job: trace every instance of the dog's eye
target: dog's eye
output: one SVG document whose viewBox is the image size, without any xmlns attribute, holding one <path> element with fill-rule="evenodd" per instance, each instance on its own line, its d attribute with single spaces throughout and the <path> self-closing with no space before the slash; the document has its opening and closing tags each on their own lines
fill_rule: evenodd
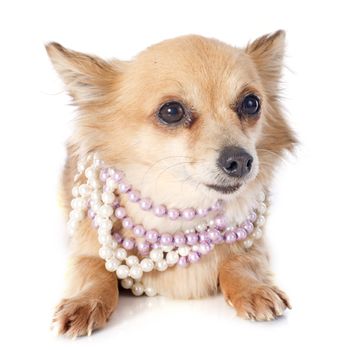
<svg viewBox="0 0 350 350">
<path fill-rule="evenodd" d="M 246 96 L 245 97 L 242 102 L 240 107 L 240 111 L 242 115 L 253 116 L 257 114 L 260 110 L 260 102 L 259 98 L 255 95 L 254 94 L 250 94 Z"/>
<path fill-rule="evenodd" d="M 183 106 L 178 102 L 174 101 L 165 103 L 159 110 L 158 115 L 158 116 L 161 121 L 166 124 L 174 124 L 180 122 L 185 116 L 185 110 Z"/>
</svg>

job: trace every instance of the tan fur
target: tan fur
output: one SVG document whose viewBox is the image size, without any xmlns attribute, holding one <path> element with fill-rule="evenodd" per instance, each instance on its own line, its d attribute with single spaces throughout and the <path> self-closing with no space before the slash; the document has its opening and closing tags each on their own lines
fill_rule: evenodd
<svg viewBox="0 0 350 350">
<path fill-rule="evenodd" d="M 280 31 L 258 39 L 244 49 L 234 48 L 219 41 L 198 36 L 186 36 L 165 41 L 147 49 L 131 61 L 123 62 L 115 60 L 109 61 L 68 50 L 55 43 L 47 45 L 49 55 L 79 110 L 74 131 L 68 143 L 68 156 L 63 178 L 63 194 L 67 210 L 71 199 L 70 193 L 77 160 L 92 151 L 97 151 L 105 162 L 123 169 L 130 183 L 158 203 L 165 203 L 170 207 L 205 207 L 221 196 L 228 200 L 228 214 L 237 224 L 245 218 L 259 191 L 269 188 L 273 172 L 285 150 L 292 150 L 296 140 L 280 110 L 278 92 L 284 46 L 284 32 Z M 197 298 L 216 293 L 219 281 L 223 293 L 241 316 L 256 319 L 271 319 L 281 314 L 284 308 L 289 306 L 287 299 L 271 282 L 263 239 L 247 252 L 240 244 L 218 247 L 198 263 L 187 269 L 175 267 L 161 273 L 153 272 L 143 277 L 144 282 L 155 287 L 160 294 L 178 298 Z M 69 266 L 74 277 L 68 284 L 73 294 L 62 302 L 56 317 L 60 332 L 75 336 L 88 333 L 91 318 L 97 318 L 95 327 L 103 325 L 116 303 L 117 293 L 115 279 L 103 267 L 98 255 L 98 241 L 87 219 L 72 240 L 72 257 L 80 262 Z M 253 169 L 242 187 L 233 195 L 221 195 L 205 186 L 221 176 L 216 167 L 218 150 L 227 145 L 236 145 L 244 148 L 255 157 Z M 192 112 L 195 119 L 191 126 L 172 128 L 159 124 L 155 116 L 160 104 L 173 99 L 183 102 Z M 194 223 L 163 220 L 143 211 L 135 204 L 125 203 L 128 210 L 136 222 L 141 222 L 147 227 L 170 233 L 192 227 Z M 240 120 L 233 107 L 244 91 L 255 91 L 262 99 L 262 109 L 260 119 L 253 122 Z M 102 311 L 95 314 L 95 294 L 100 296 Z M 79 317 L 79 323 L 66 322 L 73 317 Z M 98 269 L 99 277 L 90 273 L 89 269 Z M 124 230 L 126 236 L 132 234 Z"/>
</svg>

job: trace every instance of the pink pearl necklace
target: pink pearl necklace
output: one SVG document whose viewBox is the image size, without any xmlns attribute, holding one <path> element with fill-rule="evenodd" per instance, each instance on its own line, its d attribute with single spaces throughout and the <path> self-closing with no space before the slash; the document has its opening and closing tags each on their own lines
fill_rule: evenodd
<svg viewBox="0 0 350 350">
<path fill-rule="evenodd" d="M 139 204 L 140 208 L 145 211 L 153 212 L 154 215 L 158 217 L 167 217 L 171 220 L 183 219 L 189 221 L 193 220 L 199 217 L 205 218 L 209 213 L 220 211 L 223 205 L 223 200 L 218 200 L 211 206 L 207 208 L 183 208 L 185 209 L 172 208 L 168 209 L 166 205 L 162 204 L 153 204 L 153 201 L 147 197 L 141 197 L 140 191 L 132 188 L 132 186 L 125 181 L 125 175 L 123 171 L 115 168 L 104 168 L 100 171 L 99 178 L 103 182 L 108 186 L 108 182 L 115 181 L 118 183 L 118 189 L 121 194 L 125 194 L 128 201 Z"/>
<path fill-rule="evenodd" d="M 180 214 L 173 217 L 169 216 L 170 209 L 163 205 L 161 210 L 155 210 L 159 205 L 154 206 L 150 199 L 142 198 L 139 191 L 135 190 L 125 181 L 123 172 L 114 168 L 102 167 L 103 163 L 95 156 L 89 156 L 85 161 L 78 164 L 78 173 L 75 178 L 76 185 L 72 189 L 73 198 L 68 229 L 70 233 L 74 233 L 80 221 L 88 214 L 97 230 L 99 243 L 101 244 L 100 257 L 106 260 L 106 269 L 116 273 L 124 288 L 131 288 L 135 295 L 145 294 L 154 296 L 156 292 L 151 286 L 146 287 L 141 283 L 142 275 L 153 270 L 164 271 L 168 268 L 175 265 L 185 267 L 192 263 L 198 262 L 202 256 L 206 255 L 218 244 L 232 244 L 238 241 L 242 241 L 245 248 L 249 248 L 253 243 L 254 239 L 259 239 L 263 233 L 261 229 L 265 220 L 263 214 L 266 210 L 264 193 L 260 193 L 256 207 L 240 225 L 229 226 L 223 212 L 223 204 L 220 200 L 211 207 L 203 211 L 198 209 L 188 208 L 183 210 L 175 209 Z M 119 197 L 122 193 L 128 200 L 134 203 L 138 203 L 143 210 L 153 209 L 154 214 L 165 219 L 175 220 L 180 218 L 191 220 L 202 215 L 198 214 L 205 212 L 205 216 L 211 213 L 217 213 L 214 218 L 191 229 L 172 234 L 159 232 L 151 228 L 146 228 L 140 223 L 136 223 L 128 214 L 126 208 L 122 206 Z M 124 237 L 120 232 L 112 230 L 116 221 L 120 221 L 124 229 L 133 232 L 133 237 Z M 82 183 L 81 179 L 84 173 L 87 183 Z M 191 209 L 191 215 L 187 215 L 188 209 Z M 137 255 L 130 254 L 137 250 Z M 147 205 L 140 204 L 147 201 Z M 87 167 L 88 162 L 92 165 Z M 142 257 L 141 262 L 138 256 Z"/>
</svg>

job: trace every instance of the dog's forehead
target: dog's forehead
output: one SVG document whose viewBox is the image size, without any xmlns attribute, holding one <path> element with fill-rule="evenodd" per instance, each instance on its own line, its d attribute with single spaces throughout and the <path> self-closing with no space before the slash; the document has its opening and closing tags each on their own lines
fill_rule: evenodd
<svg viewBox="0 0 350 350">
<path fill-rule="evenodd" d="M 220 94 L 223 90 L 228 90 L 239 89 L 240 85 L 245 85 L 256 78 L 252 64 L 248 56 L 243 50 L 233 47 L 214 39 L 210 39 L 199 36 L 191 35 L 168 40 L 152 46 L 139 54 L 135 59 L 132 65 L 133 75 L 144 81 L 149 83 L 149 89 L 152 85 L 156 91 L 160 86 L 163 92 L 171 94 L 175 90 L 181 91 L 187 94 L 187 90 L 196 91 L 196 94 L 206 95 L 207 90 L 215 90 Z"/>
</svg>

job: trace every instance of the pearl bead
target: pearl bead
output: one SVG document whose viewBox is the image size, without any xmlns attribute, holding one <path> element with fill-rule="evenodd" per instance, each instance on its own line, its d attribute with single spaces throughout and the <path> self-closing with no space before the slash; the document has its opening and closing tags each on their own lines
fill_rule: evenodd
<svg viewBox="0 0 350 350">
<path fill-rule="evenodd" d="M 190 250 L 191 249 L 187 246 L 180 246 L 178 249 L 178 254 L 181 256 L 187 256 L 189 254 Z"/>
<path fill-rule="evenodd" d="M 138 202 L 140 199 L 140 192 L 136 190 L 133 190 L 128 193 L 128 197 L 131 202 Z"/>
<path fill-rule="evenodd" d="M 225 242 L 229 244 L 234 243 L 237 239 L 237 237 L 235 233 L 231 231 L 229 231 L 225 233 Z"/>
<path fill-rule="evenodd" d="M 148 198 L 145 198 L 141 199 L 139 203 L 140 207 L 144 210 L 148 210 L 151 209 L 152 205 L 152 200 Z"/>
<path fill-rule="evenodd" d="M 216 243 L 220 243 L 223 239 L 223 238 L 219 230 L 212 228 L 207 231 L 208 235 L 208 236 L 212 242 Z"/>
<path fill-rule="evenodd" d="M 265 217 L 261 215 L 260 215 L 257 220 L 256 223 L 257 226 L 263 226 L 265 222 Z"/>
<path fill-rule="evenodd" d="M 99 178 L 102 182 L 105 182 L 108 178 L 109 176 L 108 169 L 104 168 L 106 169 L 103 169 L 100 171 Z"/>
<path fill-rule="evenodd" d="M 133 282 L 134 283 L 132 278 L 128 277 L 126 278 L 122 280 L 121 279 L 121 284 L 124 289 L 129 289 L 133 286 Z"/>
<path fill-rule="evenodd" d="M 211 248 L 211 245 L 209 243 L 205 242 L 204 242 L 199 245 L 199 252 L 203 255 L 204 255 L 210 252 Z"/>
<path fill-rule="evenodd" d="M 134 235 L 138 237 L 143 237 L 145 234 L 145 230 L 143 226 L 141 225 L 136 225 L 135 227 L 134 225 L 133 231 Z"/>
<path fill-rule="evenodd" d="M 219 215 L 221 216 L 218 216 L 214 218 L 215 222 L 215 226 L 220 229 L 222 229 L 226 228 L 227 224 L 227 220 L 225 216 L 223 215 Z"/>
<path fill-rule="evenodd" d="M 176 233 L 174 236 L 174 241 L 177 246 L 180 246 L 185 244 L 186 242 L 186 238 L 184 234 L 182 233 Z"/>
<path fill-rule="evenodd" d="M 112 229 L 113 225 L 112 221 L 110 219 L 104 218 L 99 218 L 99 228 L 101 228 L 103 230 L 110 231 Z"/>
<path fill-rule="evenodd" d="M 103 202 L 103 203 L 108 204 L 112 204 L 115 200 L 115 195 L 113 193 L 109 192 L 103 192 L 101 198 Z"/>
<path fill-rule="evenodd" d="M 106 260 L 105 266 L 108 271 L 113 272 L 117 270 L 117 268 L 121 263 L 120 261 L 114 258 L 113 258 Z"/>
<path fill-rule="evenodd" d="M 199 217 L 204 217 L 208 214 L 208 210 L 204 208 L 197 208 L 196 211 L 196 215 Z"/>
<path fill-rule="evenodd" d="M 186 267 L 188 265 L 188 261 L 186 256 L 181 256 L 178 261 L 178 265 L 181 267 Z"/>
<path fill-rule="evenodd" d="M 149 258 L 145 258 L 141 260 L 140 265 L 143 271 L 145 272 L 149 272 L 153 270 L 154 266 L 154 262 Z"/>
<path fill-rule="evenodd" d="M 151 243 L 156 243 L 158 239 L 159 235 L 157 231 L 155 230 L 150 230 L 148 231 L 147 231 L 145 236 L 148 242 L 149 241 Z"/>
<path fill-rule="evenodd" d="M 118 248 L 115 253 L 115 255 L 117 259 L 122 261 L 126 259 L 127 257 L 127 253 L 125 249 L 123 248 Z"/>
<path fill-rule="evenodd" d="M 200 256 L 198 252 L 195 252 L 191 251 L 188 256 L 188 258 L 189 262 L 194 263 L 199 261 L 200 260 Z"/>
<path fill-rule="evenodd" d="M 242 227 L 246 230 L 248 234 L 252 233 L 254 229 L 254 227 L 253 223 L 248 220 L 247 220 L 243 223 Z"/>
<path fill-rule="evenodd" d="M 144 291 L 147 296 L 152 297 L 156 296 L 157 292 L 156 292 L 155 288 L 151 287 L 146 287 Z"/>
<path fill-rule="evenodd" d="M 116 243 L 122 243 L 123 239 L 121 234 L 118 232 L 114 232 L 113 235 L 113 237 Z"/>
<path fill-rule="evenodd" d="M 142 284 L 137 282 L 138 283 L 135 283 L 132 287 L 132 293 L 136 296 L 141 296 L 143 294 L 144 290 L 144 288 Z"/>
<path fill-rule="evenodd" d="M 126 212 L 125 208 L 121 207 L 118 207 L 115 211 L 115 215 L 118 219 L 122 219 L 126 216 Z"/>
<path fill-rule="evenodd" d="M 131 278 L 136 279 L 141 279 L 143 274 L 143 271 L 140 265 L 136 264 L 138 265 L 132 265 L 130 268 L 129 274 Z"/>
<path fill-rule="evenodd" d="M 253 223 L 255 222 L 257 218 L 257 215 L 254 211 L 250 213 L 248 217 L 249 218 L 247 219 Z"/>
<path fill-rule="evenodd" d="M 108 243 L 110 247 L 113 251 L 118 248 L 118 244 L 113 238 L 112 241 Z"/>
<path fill-rule="evenodd" d="M 108 192 L 112 192 L 116 189 L 117 185 L 116 181 L 113 178 L 109 177 L 106 181 L 105 185 L 105 189 L 109 190 L 108 191 Z"/>
<path fill-rule="evenodd" d="M 79 186 L 79 194 L 83 197 L 88 197 L 92 191 L 92 189 L 89 185 L 85 184 L 83 184 Z"/>
<path fill-rule="evenodd" d="M 150 243 L 146 241 L 142 241 L 137 243 L 137 248 L 140 253 L 148 253 L 148 252 L 150 248 Z"/>
<path fill-rule="evenodd" d="M 124 239 L 122 244 L 124 248 L 128 250 L 132 250 L 134 248 L 135 244 L 134 239 L 130 238 L 126 238 Z"/>
<path fill-rule="evenodd" d="M 151 250 L 150 254 L 150 258 L 155 262 L 157 262 L 163 259 L 163 252 L 162 250 L 158 248 L 159 249 L 155 249 Z"/>
<path fill-rule="evenodd" d="M 84 173 L 87 179 L 93 178 L 95 175 L 95 169 L 91 167 L 87 167 L 89 168 L 86 168 Z"/>
<path fill-rule="evenodd" d="M 118 188 L 121 193 L 127 193 L 131 188 L 131 186 L 125 182 L 119 182 Z"/>
<path fill-rule="evenodd" d="M 265 204 L 264 203 L 260 203 L 258 207 L 258 210 L 260 214 L 264 214 L 266 212 L 267 208 Z"/>
<path fill-rule="evenodd" d="M 161 217 L 165 215 L 166 213 L 166 207 L 163 205 L 158 205 L 154 207 L 153 206 L 153 211 L 156 216 Z"/>
<path fill-rule="evenodd" d="M 122 221 L 122 226 L 126 229 L 132 229 L 133 227 L 133 223 L 131 218 L 129 217 L 125 217 Z"/>
<path fill-rule="evenodd" d="M 199 241 L 202 242 L 206 242 L 210 241 L 210 239 L 208 235 L 208 231 L 202 231 L 204 232 L 200 232 L 199 235 Z"/>
<path fill-rule="evenodd" d="M 172 208 L 168 210 L 168 216 L 171 220 L 175 220 L 180 216 L 180 212 L 179 210 L 175 208 Z"/>
<path fill-rule="evenodd" d="M 215 225 L 215 221 L 216 220 L 212 219 L 208 222 L 208 226 L 211 228 L 215 228 L 216 224 Z"/>
<path fill-rule="evenodd" d="M 192 208 L 187 208 L 182 211 L 182 217 L 187 220 L 191 220 L 195 217 L 195 213 L 196 214 L 194 209 Z"/>
<path fill-rule="evenodd" d="M 124 177 L 125 175 L 123 171 L 119 170 L 115 170 L 113 177 L 116 182 L 120 182 Z"/>
<path fill-rule="evenodd" d="M 101 245 L 107 245 L 111 243 L 112 242 L 112 238 L 110 234 L 105 234 L 107 235 L 100 235 L 98 236 L 98 240 Z"/>
<path fill-rule="evenodd" d="M 263 232 L 261 228 L 257 228 L 253 234 L 252 233 L 253 238 L 257 239 L 257 240 L 261 238 L 263 234 Z"/>
<path fill-rule="evenodd" d="M 163 234 L 162 234 L 160 239 L 160 243 L 163 245 L 168 245 L 172 244 L 173 240 L 173 236 L 167 233 Z"/>
<path fill-rule="evenodd" d="M 192 245 L 196 244 L 198 242 L 198 238 L 197 234 L 193 233 L 191 233 L 186 235 L 187 243 L 187 244 Z"/>
<path fill-rule="evenodd" d="M 260 192 L 258 196 L 258 200 L 261 202 L 265 201 L 266 197 L 264 192 Z"/>
<path fill-rule="evenodd" d="M 165 271 L 168 267 L 168 265 L 165 259 L 162 259 L 156 262 L 156 269 L 159 271 Z"/>
<path fill-rule="evenodd" d="M 107 217 L 107 218 L 111 216 L 113 213 L 113 209 L 110 205 L 104 204 L 100 207 L 99 211 L 99 215 L 101 215 L 103 217 Z"/>
<path fill-rule="evenodd" d="M 126 260 L 126 264 L 130 267 L 139 263 L 139 261 L 138 257 L 134 255 L 131 255 L 127 257 Z"/>
<path fill-rule="evenodd" d="M 243 228 L 237 227 L 239 228 L 235 229 L 235 233 L 237 237 L 238 240 L 242 240 L 246 239 L 247 235 L 247 231 Z"/>
<path fill-rule="evenodd" d="M 102 246 L 99 250 L 99 256 L 103 259 L 110 259 L 113 255 L 113 250 L 106 246 Z"/>
<path fill-rule="evenodd" d="M 72 193 L 73 197 L 75 197 L 79 196 L 79 190 L 78 186 L 74 186 L 72 189 Z"/>
<path fill-rule="evenodd" d="M 253 240 L 248 238 L 249 239 L 247 239 L 243 242 L 244 246 L 244 247 L 248 249 L 249 248 L 253 245 Z"/>
<path fill-rule="evenodd" d="M 129 271 L 129 267 L 125 265 L 119 265 L 117 268 L 116 272 L 117 276 L 119 279 L 123 279 L 127 277 L 128 277 Z"/>
<path fill-rule="evenodd" d="M 179 259 L 179 257 L 178 253 L 174 251 L 171 251 L 166 254 L 166 261 L 169 265 L 173 265 L 177 263 Z"/>
<path fill-rule="evenodd" d="M 81 221 L 85 216 L 85 215 L 84 211 L 77 209 L 75 209 L 71 211 L 69 216 L 72 220 Z"/>
</svg>

